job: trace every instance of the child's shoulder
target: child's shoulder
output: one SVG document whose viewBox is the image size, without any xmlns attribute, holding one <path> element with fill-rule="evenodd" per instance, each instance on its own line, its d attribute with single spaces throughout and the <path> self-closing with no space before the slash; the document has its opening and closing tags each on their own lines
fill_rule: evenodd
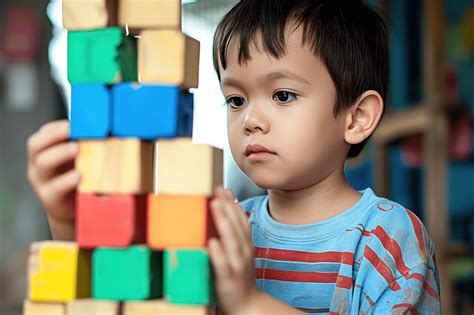
<svg viewBox="0 0 474 315">
<path fill-rule="evenodd" d="M 410 265 L 425 264 L 429 266 L 433 266 L 435 261 L 434 254 L 434 247 L 430 237 L 425 226 L 419 218 L 411 211 L 402 205 L 396 202 L 386 198 L 379 197 L 374 194 L 374 201 L 359 224 L 363 234 L 369 238 L 367 244 L 377 252 L 389 252 L 396 260 L 401 257 L 402 253 L 407 259 L 411 261 Z"/>
</svg>

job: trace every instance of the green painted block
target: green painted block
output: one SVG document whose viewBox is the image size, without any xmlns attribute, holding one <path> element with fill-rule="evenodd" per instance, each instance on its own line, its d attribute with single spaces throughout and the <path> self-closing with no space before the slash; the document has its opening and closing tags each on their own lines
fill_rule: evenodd
<svg viewBox="0 0 474 315">
<path fill-rule="evenodd" d="M 136 38 L 129 36 L 125 36 L 120 28 L 104 28 L 104 29 L 84 31 L 68 31 L 68 79 L 70 83 L 101 83 L 108 84 L 126 81 L 137 81 L 137 45 Z"/>
<path fill-rule="evenodd" d="M 126 300 L 142 300 L 162 297 L 162 252 L 156 252 L 147 247 L 138 245 L 125 248 L 99 248 L 94 251 L 92 259 L 93 277 L 92 294 L 94 298 L 98 299 L 117 300 L 121 301 Z"/>
<path fill-rule="evenodd" d="M 165 297 L 170 303 L 179 304 L 191 304 L 206 305 L 213 304 L 215 300 L 214 279 L 208 254 L 205 250 L 184 250 L 174 249 L 172 250 L 165 250 L 164 255 L 164 289 Z"/>
</svg>

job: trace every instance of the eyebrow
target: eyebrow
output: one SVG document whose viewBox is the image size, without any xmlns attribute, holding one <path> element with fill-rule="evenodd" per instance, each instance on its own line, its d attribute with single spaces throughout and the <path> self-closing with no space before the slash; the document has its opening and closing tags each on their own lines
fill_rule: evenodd
<svg viewBox="0 0 474 315">
<path fill-rule="evenodd" d="M 276 71 L 260 77 L 257 81 L 261 84 L 262 84 L 268 81 L 273 81 L 281 79 L 291 79 L 299 82 L 305 84 L 310 84 L 310 82 L 304 78 L 298 75 L 297 74 L 287 70 L 283 70 L 279 71 Z M 222 80 L 222 86 L 230 86 L 239 87 L 240 85 L 238 81 L 232 78 L 227 78 Z"/>
</svg>

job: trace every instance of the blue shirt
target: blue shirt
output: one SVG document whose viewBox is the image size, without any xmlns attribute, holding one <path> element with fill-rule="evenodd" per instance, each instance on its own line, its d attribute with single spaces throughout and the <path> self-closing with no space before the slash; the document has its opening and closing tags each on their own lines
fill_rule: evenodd
<svg viewBox="0 0 474 315">
<path fill-rule="evenodd" d="M 288 225 L 277 222 L 270 215 L 268 209 L 268 196 L 253 197 L 240 203 L 244 211 L 248 213 L 255 250 L 256 281 L 259 289 L 292 306 L 312 314 L 355 314 L 404 313 L 408 310 L 410 314 L 440 314 L 439 282 L 433 245 L 422 222 L 409 210 L 390 200 L 377 196 L 368 188 L 362 192 L 362 198 L 351 208 L 327 220 L 303 225 Z"/>
</svg>

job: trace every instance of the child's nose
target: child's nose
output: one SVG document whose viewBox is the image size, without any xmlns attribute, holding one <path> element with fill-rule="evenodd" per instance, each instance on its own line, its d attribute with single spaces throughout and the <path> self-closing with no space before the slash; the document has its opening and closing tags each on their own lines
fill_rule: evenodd
<svg viewBox="0 0 474 315">
<path fill-rule="evenodd" d="M 253 106 L 249 105 L 251 106 L 247 106 L 247 109 L 243 123 L 243 129 L 245 134 L 250 134 L 259 131 L 265 133 L 269 131 L 270 124 L 267 116 L 261 107 L 257 106 Z"/>
</svg>

